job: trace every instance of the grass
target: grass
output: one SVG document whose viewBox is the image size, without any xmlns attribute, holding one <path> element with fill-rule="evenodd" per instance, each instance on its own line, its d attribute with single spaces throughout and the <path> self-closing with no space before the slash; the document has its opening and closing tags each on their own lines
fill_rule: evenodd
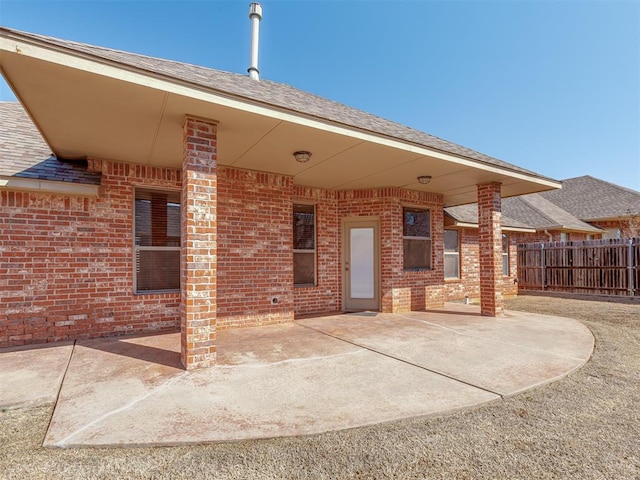
<svg viewBox="0 0 640 480">
<path fill-rule="evenodd" d="M 640 477 L 640 305 L 619 304 L 532 296 L 509 299 L 506 308 L 576 318 L 588 326 L 597 338 L 593 358 L 582 369 L 555 383 L 494 403 L 446 415 L 414 418 L 382 425 L 304 437 L 182 447 L 110 449 L 46 449 L 41 446 L 52 411 L 51 405 L 0 412 L 0 478 L 19 479 L 125 478 L 130 479 L 208 478 L 215 479 L 285 479 L 430 478 L 463 479 L 528 478 L 631 479 Z"/>
</svg>

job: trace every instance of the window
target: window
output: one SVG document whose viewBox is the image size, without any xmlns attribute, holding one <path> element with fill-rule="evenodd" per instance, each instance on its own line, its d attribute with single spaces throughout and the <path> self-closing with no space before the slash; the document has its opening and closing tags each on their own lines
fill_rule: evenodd
<svg viewBox="0 0 640 480">
<path fill-rule="evenodd" d="M 565 232 L 560 232 L 560 241 L 563 242 L 567 242 L 568 240 L 568 234 Z"/>
<path fill-rule="evenodd" d="M 431 252 L 432 248 L 431 239 L 430 211 L 410 208 L 403 208 L 403 238 L 404 270 L 419 270 L 431 268 Z"/>
<path fill-rule="evenodd" d="M 606 228 L 605 227 L 604 232 L 602 235 L 602 239 L 618 239 L 622 238 L 621 235 L 621 230 L 618 228 Z"/>
<path fill-rule="evenodd" d="M 460 278 L 460 267 L 458 231 L 456 230 L 444 230 L 444 277 L 449 279 L 454 278 Z"/>
<path fill-rule="evenodd" d="M 316 259 L 315 236 L 315 206 L 302 204 L 294 204 L 293 209 L 293 231 L 294 285 L 315 285 L 316 281 Z"/>
<path fill-rule="evenodd" d="M 180 259 L 181 233 L 180 192 L 155 191 L 144 189 L 135 189 L 134 214 L 134 242 L 135 260 L 134 283 L 135 293 L 141 293 L 180 289 Z"/>
<path fill-rule="evenodd" d="M 503 276 L 509 276 L 509 244 L 508 235 L 503 233 L 502 236 L 502 254 Z"/>
</svg>

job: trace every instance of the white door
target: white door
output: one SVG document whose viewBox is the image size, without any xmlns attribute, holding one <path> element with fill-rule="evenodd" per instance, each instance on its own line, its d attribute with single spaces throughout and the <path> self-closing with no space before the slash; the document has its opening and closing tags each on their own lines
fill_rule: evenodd
<svg viewBox="0 0 640 480">
<path fill-rule="evenodd" d="M 343 250 L 344 254 L 343 267 L 344 301 L 344 310 L 353 311 L 372 310 L 376 311 L 380 309 L 380 288 L 379 284 L 380 270 L 379 235 L 379 223 L 377 219 L 366 218 L 360 219 L 348 219 L 343 222 Z"/>
</svg>

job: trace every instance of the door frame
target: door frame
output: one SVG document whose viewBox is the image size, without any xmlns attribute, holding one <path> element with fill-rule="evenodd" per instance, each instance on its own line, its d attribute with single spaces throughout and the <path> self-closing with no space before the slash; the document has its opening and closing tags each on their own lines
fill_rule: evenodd
<svg viewBox="0 0 640 480">
<path fill-rule="evenodd" d="M 341 263 L 343 311 L 360 311 L 367 310 L 380 311 L 381 307 L 381 249 L 380 226 L 380 219 L 376 216 L 363 216 L 359 217 L 347 217 L 342 219 L 342 254 Z M 350 258 L 350 229 L 354 227 L 356 228 L 373 227 L 374 235 L 374 299 L 365 299 L 361 302 L 356 299 L 350 300 L 349 294 L 350 290 L 350 279 L 349 270 L 351 261 Z M 363 306 L 367 301 L 372 303 L 368 306 Z"/>
</svg>

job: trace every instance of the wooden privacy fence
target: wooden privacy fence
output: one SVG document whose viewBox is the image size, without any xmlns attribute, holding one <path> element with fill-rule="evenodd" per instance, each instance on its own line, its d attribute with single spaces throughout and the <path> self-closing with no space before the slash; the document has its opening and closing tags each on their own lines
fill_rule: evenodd
<svg viewBox="0 0 640 480">
<path fill-rule="evenodd" d="M 581 294 L 624 296 L 631 297 L 640 296 L 640 237 L 631 239 L 622 239 L 518 244 L 517 263 L 518 286 L 520 290 L 540 290 Z"/>
</svg>

